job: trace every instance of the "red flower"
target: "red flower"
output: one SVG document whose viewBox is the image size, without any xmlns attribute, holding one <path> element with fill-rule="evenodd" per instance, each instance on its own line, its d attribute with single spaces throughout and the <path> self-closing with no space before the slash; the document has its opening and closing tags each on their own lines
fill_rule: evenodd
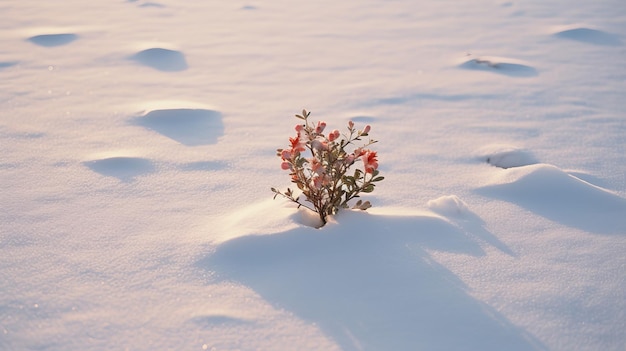
<svg viewBox="0 0 626 351">
<path fill-rule="evenodd" d="M 292 152 L 298 152 L 305 151 L 304 143 L 301 141 L 299 136 L 294 137 L 296 138 L 291 138 L 290 136 L 289 140 L 291 145 Z"/>
<path fill-rule="evenodd" d="M 366 173 L 373 173 L 378 167 L 377 152 L 368 150 L 364 153 L 363 157 L 364 167 Z"/>
</svg>

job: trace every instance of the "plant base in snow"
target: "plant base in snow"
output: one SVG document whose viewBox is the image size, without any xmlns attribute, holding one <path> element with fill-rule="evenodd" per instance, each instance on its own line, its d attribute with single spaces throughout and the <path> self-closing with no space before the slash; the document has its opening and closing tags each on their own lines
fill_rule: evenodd
<svg viewBox="0 0 626 351">
<path fill-rule="evenodd" d="M 377 153 L 367 148 L 378 141 L 370 139 L 364 142 L 362 137 L 368 137 L 371 128 L 368 124 L 361 130 L 355 129 L 352 121 L 348 122 L 347 133 L 343 134 L 336 129 L 325 135 L 326 123 L 322 121 L 312 124 L 308 119 L 310 112 L 303 110 L 301 115 L 295 116 L 303 122 L 295 126 L 296 136 L 289 139 L 290 145 L 288 149 L 277 149 L 277 156 L 282 159 L 281 168 L 290 172 L 291 182 L 295 183 L 307 202 L 303 202 L 290 188 L 283 192 L 274 188 L 270 189 L 275 193 L 274 198 L 279 195 L 289 200 L 318 214 L 323 226 L 327 221 L 327 217 L 336 213 L 340 208 L 349 208 L 348 201 L 359 197 L 361 193 L 370 193 L 375 190 L 376 183 L 385 178 L 379 175 Z M 358 200 L 352 208 L 364 210 L 372 206 L 369 201 Z M 362 161 L 362 169 L 356 168 L 353 173 L 351 170 L 357 161 Z M 351 153 L 346 149 L 352 148 Z"/>
</svg>

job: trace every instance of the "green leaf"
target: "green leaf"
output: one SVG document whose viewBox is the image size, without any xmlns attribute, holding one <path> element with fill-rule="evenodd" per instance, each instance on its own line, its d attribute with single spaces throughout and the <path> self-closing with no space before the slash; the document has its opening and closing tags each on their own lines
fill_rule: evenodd
<svg viewBox="0 0 626 351">
<path fill-rule="evenodd" d="M 374 185 L 372 184 L 370 184 L 362 190 L 363 192 L 368 193 L 373 192 L 374 190 Z"/>
<path fill-rule="evenodd" d="M 378 176 L 380 177 L 377 177 L 371 180 L 374 182 L 382 181 L 384 178 L 383 176 Z"/>
</svg>

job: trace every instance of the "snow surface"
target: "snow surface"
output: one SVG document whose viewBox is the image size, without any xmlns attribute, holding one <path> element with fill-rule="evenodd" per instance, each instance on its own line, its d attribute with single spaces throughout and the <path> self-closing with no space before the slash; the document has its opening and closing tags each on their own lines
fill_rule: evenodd
<svg viewBox="0 0 626 351">
<path fill-rule="evenodd" d="M 172 1 L 63 1 L 6 0 L 0 3 L 0 205 L 0 350 L 625 350 L 626 346 L 626 84 L 626 7 L 622 1 L 411 1 L 407 0 L 218 2 Z M 281 199 L 271 200 L 270 186 L 286 188 L 290 182 L 274 153 L 293 134 L 294 115 L 304 107 L 336 129 L 350 121 L 371 125 L 385 179 L 368 198 L 375 206 L 366 212 L 343 211 L 321 230 L 310 227 L 316 217 Z"/>
</svg>

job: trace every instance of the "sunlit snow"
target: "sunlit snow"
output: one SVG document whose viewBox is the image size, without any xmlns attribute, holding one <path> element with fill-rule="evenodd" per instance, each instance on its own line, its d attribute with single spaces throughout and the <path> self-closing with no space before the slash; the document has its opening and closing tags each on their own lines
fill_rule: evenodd
<svg viewBox="0 0 626 351">
<path fill-rule="evenodd" d="M 626 344 L 626 10 L 622 0 L 478 1 L 234 1 L 62 1 L 6 0 L 0 3 L 0 294 L 0 350 L 625 350 Z M 333 128 L 345 128 L 347 121 L 370 126 L 384 179 L 365 199 L 374 205 L 367 211 L 342 211 L 320 230 L 312 227 L 317 217 L 272 194 L 269 187 L 290 187 L 288 172 L 282 171 L 275 150 L 286 146 L 303 107 Z"/>
</svg>

